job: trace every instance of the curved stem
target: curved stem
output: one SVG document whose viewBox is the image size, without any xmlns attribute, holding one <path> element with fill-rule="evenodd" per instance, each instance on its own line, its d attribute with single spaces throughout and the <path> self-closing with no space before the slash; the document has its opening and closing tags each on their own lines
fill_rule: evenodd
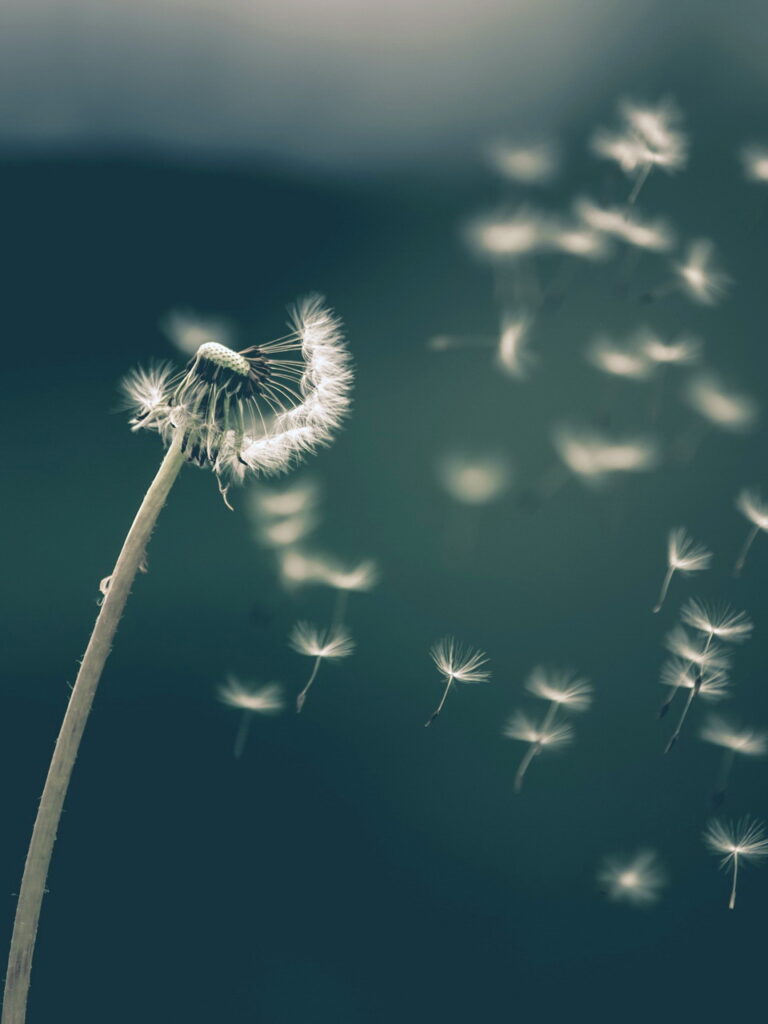
<svg viewBox="0 0 768 1024">
<path fill-rule="evenodd" d="M 694 698 L 699 691 L 699 686 L 695 685 L 690 691 L 677 726 L 668 743 L 665 749 L 665 753 L 668 753 L 676 743 L 678 739 L 684 723 Z"/>
<path fill-rule="evenodd" d="M 322 658 L 322 656 L 318 656 L 315 661 L 314 666 L 309 679 L 305 687 L 297 697 L 296 707 L 297 713 L 301 712 L 308 692 L 314 681 L 317 675 Z"/>
<path fill-rule="evenodd" d="M 5 985 L 2 1024 L 24 1024 L 33 955 L 41 906 L 51 857 L 65 796 L 90 708 L 135 576 L 143 559 L 146 546 L 160 511 L 184 462 L 181 446 L 182 434 L 178 432 L 145 496 L 127 535 L 113 572 L 74 685 L 56 744 L 40 802 L 27 855 L 17 906 Z"/>
<path fill-rule="evenodd" d="M 434 720 L 438 717 L 442 710 L 454 678 L 449 676 L 447 680 L 446 686 L 439 704 L 433 713 L 425 724 L 425 727 L 430 726 Z"/>
<path fill-rule="evenodd" d="M 522 789 L 524 778 L 530 765 L 541 749 L 541 744 L 537 741 L 531 743 L 517 770 L 514 781 L 514 789 L 515 793 L 519 793 Z"/>
</svg>

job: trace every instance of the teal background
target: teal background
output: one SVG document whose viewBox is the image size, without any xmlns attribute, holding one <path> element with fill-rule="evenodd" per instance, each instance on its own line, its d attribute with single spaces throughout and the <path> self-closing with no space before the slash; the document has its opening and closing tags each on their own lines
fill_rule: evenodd
<svg viewBox="0 0 768 1024">
<path fill-rule="evenodd" d="M 683 236 L 713 236 L 736 283 L 722 305 L 706 310 L 675 296 L 648 308 L 637 297 L 665 274 L 663 259 L 643 258 L 626 288 L 617 263 L 579 268 L 560 305 L 543 311 L 535 336 L 542 363 L 528 385 L 509 382 L 478 354 L 427 352 L 430 334 L 494 332 L 496 323 L 490 275 L 464 252 L 457 229 L 464 217 L 495 202 L 503 190 L 472 154 L 363 179 L 333 180 L 270 167 L 208 167 L 126 154 L 5 159 L 0 172 L 5 210 L 4 624 L 6 629 L 0 745 L 4 831 L 0 870 L 4 942 L 47 761 L 96 609 L 97 592 L 162 453 L 156 437 L 131 435 L 117 406 L 116 381 L 134 364 L 173 354 L 157 323 L 178 306 L 233 318 L 246 343 L 282 334 L 285 305 L 309 290 L 322 289 L 346 323 L 357 370 L 354 414 L 337 442 L 305 468 L 324 485 L 323 546 L 349 557 L 373 555 L 382 565 L 382 585 L 349 604 L 357 655 L 322 671 L 303 714 L 257 720 L 241 762 L 230 755 L 238 717 L 215 701 L 215 689 L 228 672 L 301 689 L 309 666 L 285 645 L 295 618 L 327 619 L 332 597 L 324 591 L 280 592 L 268 554 L 254 545 L 246 517 L 223 506 L 211 476 L 189 467 L 181 476 L 151 542 L 148 574 L 137 581 L 84 738 L 55 851 L 35 960 L 29 1022 L 405 1022 L 515 1019 L 708 1020 L 761 1007 L 768 870 L 745 870 L 736 913 L 726 912 L 727 881 L 701 843 L 718 753 L 695 739 L 696 720 L 670 756 L 661 756 L 667 730 L 655 721 L 662 639 L 686 594 L 726 598 L 754 615 L 755 639 L 737 652 L 729 713 L 766 726 L 767 541 L 759 537 L 742 580 L 729 573 L 746 528 L 732 501 L 743 484 L 765 484 L 765 422 L 749 437 L 708 433 L 690 465 L 673 462 L 595 494 L 572 483 L 550 502 L 531 508 L 525 493 L 554 460 L 547 434 L 553 422 L 610 416 L 617 428 L 646 428 L 651 394 L 641 385 L 619 384 L 612 394 L 582 359 L 583 346 L 597 329 L 624 331 L 644 321 L 669 334 L 687 328 L 705 338 L 707 361 L 764 399 L 766 222 L 763 192 L 742 180 L 734 149 L 764 127 L 763 101 L 703 104 L 697 74 L 655 75 L 656 92 L 676 91 L 695 141 L 691 168 L 676 178 L 652 177 L 640 207 L 669 215 Z M 510 786 L 522 748 L 500 736 L 504 718 L 522 703 L 524 676 L 536 662 L 573 665 L 595 682 L 595 709 L 576 720 L 577 742 L 560 757 L 540 758 L 517 799 Z M 496 504 L 464 513 L 462 548 L 446 544 L 456 516 L 434 479 L 434 460 L 456 444 L 508 451 L 516 466 L 516 487 Z M 594 876 L 604 853 L 656 847 L 671 878 L 660 904 L 642 912 L 603 901 Z M 575 193 L 620 198 L 626 185 L 583 153 L 590 125 L 612 118 L 613 89 L 565 131 L 566 177 L 541 200 L 559 206 Z M 441 691 L 427 647 L 447 631 L 489 651 L 494 681 L 453 693 L 433 729 L 422 728 Z M 715 567 L 698 581 L 675 580 L 663 615 L 649 614 L 663 571 L 664 536 L 680 522 L 715 550 Z M 737 763 L 727 813 L 766 816 L 764 762 Z M 667 456 L 693 419 L 675 399 L 675 383 L 666 396 L 662 424 Z"/>
</svg>

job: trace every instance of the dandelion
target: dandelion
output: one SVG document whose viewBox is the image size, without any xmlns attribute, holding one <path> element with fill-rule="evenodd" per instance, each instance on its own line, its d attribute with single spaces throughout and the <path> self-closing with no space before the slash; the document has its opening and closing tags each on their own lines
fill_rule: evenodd
<svg viewBox="0 0 768 1024">
<path fill-rule="evenodd" d="M 688 244 L 686 261 L 675 265 L 678 282 L 685 293 L 696 303 L 706 305 L 713 305 L 723 296 L 731 279 L 717 267 L 714 255 L 714 244 L 708 239 L 697 239 Z"/>
<path fill-rule="evenodd" d="M 700 737 L 704 741 L 725 749 L 723 756 L 713 797 L 714 806 L 719 806 L 725 797 L 730 776 L 736 756 L 763 757 L 768 753 L 768 733 L 750 728 L 738 728 L 719 716 L 711 715 L 701 730 Z"/>
<path fill-rule="evenodd" d="M 437 476 L 447 493 L 455 500 L 464 504 L 479 505 L 486 504 L 496 499 L 508 488 L 511 478 L 511 471 L 507 459 L 496 454 L 478 455 L 467 455 L 459 453 L 452 453 L 443 457 L 437 464 Z"/>
<path fill-rule="evenodd" d="M 343 659 L 353 653 L 355 645 L 350 635 L 343 627 L 319 628 L 301 620 L 293 628 L 289 637 L 289 644 L 298 653 L 315 659 L 308 682 L 297 698 L 296 707 L 297 713 L 301 711 L 306 700 L 307 694 L 317 675 L 321 662 L 325 660 L 331 661 Z"/>
<path fill-rule="evenodd" d="M 622 858 L 610 856 L 605 858 L 598 873 L 598 881 L 602 890 L 614 901 L 630 903 L 637 906 L 647 906 L 657 901 L 666 882 L 666 875 L 659 863 L 656 853 L 650 850 L 642 850 L 631 857 Z"/>
<path fill-rule="evenodd" d="M 704 833 L 704 842 L 711 852 L 721 855 L 721 867 L 725 870 L 732 867 L 732 884 L 728 906 L 731 910 L 735 908 L 738 872 L 740 860 L 745 863 L 761 860 L 768 855 L 768 838 L 764 826 L 757 820 L 746 817 L 730 825 L 714 820 L 709 823 Z"/>
<path fill-rule="evenodd" d="M 283 710 L 284 706 L 281 686 L 273 682 L 256 689 L 242 682 L 234 676 L 229 676 L 226 685 L 219 688 L 219 699 L 228 706 L 242 710 L 240 724 L 235 738 L 234 751 L 235 758 L 239 758 L 243 752 L 251 722 L 254 714 L 274 714 Z"/>
<path fill-rule="evenodd" d="M 505 141 L 499 140 L 492 143 L 488 148 L 488 158 L 492 167 L 505 178 L 525 185 L 544 184 L 552 180 L 557 174 L 559 162 L 557 148 L 550 142 L 542 141 L 525 145 L 518 145 Z"/>
<path fill-rule="evenodd" d="M 297 514 L 274 521 L 261 524 L 258 529 L 258 537 L 262 544 L 270 548 L 278 548 L 291 547 L 303 540 L 316 528 L 317 520 L 313 515 Z"/>
<path fill-rule="evenodd" d="M 282 471 L 318 446 L 330 441 L 348 408 L 351 374 L 338 320 L 314 297 L 299 304 L 293 316 L 291 334 L 281 341 L 236 352 L 217 341 L 206 341 L 196 352 L 185 371 L 174 376 L 168 368 L 134 373 L 127 378 L 123 390 L 133 410 L 132 427 L 157 430 L 168 449 L 133 521 L 111 576 L 104 581 L 101 607 L 77 675 L 42 794 L 20 888 L 6 980 L 4 1011 L 7 1021 L 24 1020 L 35 939 L 48 868 L 67 788 L 87 717 L 136 573 L 144 560 L 147 542 L 172 486 L 186 461 L 212 469 L 224 494 L 230 481 L 242 479 L 247 472 L 264 473 Z"/>
<path fill-rule="evenodd" d="M 594 431 L 561 427 L 554 428 L 553 443 L 558 456 L 569 471 L 586 484 L 599 485 L 612 474 L 620 472 L 640 472 L 650 470 L 657 464 L 658 452 L 656 443 L 652 439 L 639 437 L 619 440 Z"/>
<path fill-rule="evenodd" d="M 726 604 L 712 605 L 695 598 L 690 598 L 681 609 L 681 618 L 685 624 L 711 639 L 715 638 L 727 643 L 740 643 L 748 639 L 753 629 L 753 624 L 746 612 L 734 610 Z"/>
<path fill-rule="evenodd" d="M 488 661 L 487 655 L 482 650 L 462 646 L 453 637 L 447 636 L 434 644 L 430 649 L 429 653 L 438 670 L 445 680 L 445 688 L 439 703 L 425 725 L 427 728 L 438 717 L 442 710 L 449 692 L 455 681 L 470 684 L 488 681 L 491 675 L 490 671 L 484 667 Z"/>
<path fill-rule="evenodd" d="M 749 396 L 729 390 L 718 377 L 710 373 L 696 375 L 689 380 L 684 395 L 689 405 L 701 416 L 714 426 L 732 432 L 743 432 L 748 430 L 755 424 L 759 414 L 757 403 Z"/>
<path fill-rule="evenodd" d="M 757 144 L 751 144 L 743 147 L 740 154 L 745 176 L 750 180 L 761 183 L 768 182 L 768 146 Z"/>
<path fill-rule="evenodd" d="M 610 241 L 605 235 L 588 227 L 576 224 L 560 224 L 551 226 L 549 237 L 549 246 L 557 252 L 561 252 L 567 255 L 590 260 L 600 260 L 610 255 L 612 248 Z"/>
<path fill-rule="evenodd" d="M 251 486 L 249 493 L 249 507 L 254 516 L 260 519 L 267 519 L 296 516 L 313 512 L 319 501 L 319 487 L 315 480 L 303 479 L 281 487 L 268 487 L 263 484 Z"/>
<path fill-rule="evenodd" d="M 737 497 L 736 504 L 739 511 L 749 520 L 752 525 L 745 542 L 737 559 L 734 569 L 734 575 L 739 575 L 743 569 L 748 553 L 755 539 L 760 531 L 768 532 L 768 504 L 757 490 L 748 488 L 742 490 Z"/>
<path fill-rule="evenodd" d="M 508 738 L 528 743 L 528 748 L 516 772 L 514 783 L 514 792 L 519 793 L 522 789 L 524 778 L 534 758 L 544 751 L 557 749 L 566 746 L 573 740 L 574 732 L 570 724 L 566 723 L 554 724 L 545 727 L 544 723 L 538 724 L 522 711 L 517 711 L 510 717 L 503 730 L 503 734 Z"/>
<path fill-rule="evenodd" d="M 304 585 L 318 582 L 324 580 L 325 564 L 322 559 L 292 547 L 278 549 L 278 570 L 280 581 L 285 589 L 292 590 Z"/>
<path fill-rule="evenodd" d="M 318 581 L 326 584 L 337 592 L 333 616 L 334 625 L 340 625 L 344 618 L 350 592 L 366 592 L 375 587 L 379 579 L 379 571 L 377 563 L 371 559 L 366 559 L 356 564 L 348 565 L 342 565 L 332 560 L 318 560 Z"/>
<path fill-rule="evenodd" d="M 655 613 L 659 612 L 665 600 L 671 580 L 675 572 L 683 574 L 705 570 L 710 567 L 712 556 L 708 549 L 694 541 L 681 526 L 671 530 L 668 535 L 667 546 L 667 571 L 662 584 L 658 600 L 653 609 Z"/>
<path fill-rule="evenodd" d="M 655 366 L 639 346 L 631 344 L 627 346 L 621 346 L 605 336 L 599 336 L 593 340 L 586 352 L 586 358 L 594 367 L 603 372 L 615 376 L 631 380 L 642 381 L 647 380 L 654 374 Z"/>
</svg>

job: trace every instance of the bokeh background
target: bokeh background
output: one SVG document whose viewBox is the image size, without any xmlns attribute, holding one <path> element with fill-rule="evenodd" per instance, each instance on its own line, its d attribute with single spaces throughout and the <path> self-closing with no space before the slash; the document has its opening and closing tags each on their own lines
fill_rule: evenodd
<svg viewBox="0 0 768 1024">
<path fill-rule="evenodd" d="M 372 556 L 381 564 L 382 584 L 349 604 L 357 655 L 322 672 L 303 713 L 256 721 L 243 759 L 231 757 L 237 716 L 215 700 L 227 672 L 300 690 L 309 665 L 285 645 L 295 619 L 328 620 L 333 596 L 324 590 L 281 591 L 270 554 L 255 544 L 242 497 L 227 511 L 208 473 L 184 471 L 151 541 L 148 574 L 137 581 L 84 738 L 55 851 L 33 973 L 29 1021 L 279 1024 L 538 1019 L 708 1020 L 761 1010 L 768 870 L 745 870 L 736 913 L 726 912 L 727 881 L 701 843 L 718 753 L 695 738 L 701 715 L 668 758 L 656 713 L 663 638 L 685 594 L 726 598 L 755 617 L 755 637 L 737 654 L 732 712 L 754 725 L 768 725 L 767 547 L 759 537 L 742 580 L 729 573 L 747 526 L 732 505 L 741 486 L 765 483 L 765 416 L 751 435 L 708 432 L 688 462 L 670 455 L 694 420 L 669 389 L 660 426 L 666 456 L 660 468 L 594 493 L 573 483 L 541 505 L 522 498 L 553 462 L 551 424 L 610 416 L 617 429 L 647 430 L 651 397 L 644 385 L 619 382 L 614 393 L 582 357 L 590 336 L 648 323 L 667 335 L 687 330 L 705 339 L 707 360 L 737 386 L 765 400 L 766 187 L 744 181 L 736 150 L 766 135 L 765 7 L 757 3 L 352 3 L 17 3 L 7 3 L 0 51 L 6 82 L 0 103 L 0 162 L 5 260 L 3 599 L 1 932 L 5 944 L 44 770 L 96 609 L 98 581 L 107 574 L 161 452 L 156 438 L 129 433 L 115 385 L 131 365 L 175 355 L 159 325 L 171 308 L 228 318 L 245 344 L 282 334 L 286 304 L 319 288 L 345 320 L 357 370 L 354 413 L 342 437 L 303 470 L 323 486 L 320 545 L 344 557 Z M 435 333 L 493 334 L 499 321 L 490 272 L 466 252 L 459 226 L 503 197 L 521 201 L 483 163 L 483 147 L 496 133 L 553 135 L 563 147 L 563 173 L 535 201 L 561 209 L 578 193 L 616 201 L 626 184 L 586 150 L 593 126 L 612 121 L 617 97 L 656 98 L 675 95 L 693 140 L 690 168 L 676 177 L 651 176 L 640 208 L 670 217 L 682 237 L 713 237 L 734 283 L 721 305 L 697 308 L 677 293 L 649 307 L 637 299 L 664 274 L 665 261 L 644 257 L 628 287 L 615 263 L 579 267 L 559 303 L 542 311 L 535 336 L 540 365 L 524 385 L 502 377 L 481 352 L 432 353 L 425 343 Z M 500 735 L 531 667 L 538 662 L 575 666 L 596 684 L 595 709 L 576 721 L 577 743 L 560 757 L 537 759 L 521 797 L 511 792 L 521 748 Z M 457 510 L 435 480 L 436 459 L 453 448 L 500 451 L 514 462 L 515 486 L 492 506 Z M 644 912 L 605 902 L 594 879 L 604 854 L 656 847 L 671 878 L 660 903 Z M 441 691 L 427 647 L 448 631 L 489 652 L 493 682 L 453 693 L 433 729 L 422 728 Z M 649 614 L 663 571 L 664 536 L 682 523 L 716 552 L 712 571 L 674 586 L 662 616 Z M 767 817 L 765 763 L 738 763 L 726 810 Z"/>
</svg>

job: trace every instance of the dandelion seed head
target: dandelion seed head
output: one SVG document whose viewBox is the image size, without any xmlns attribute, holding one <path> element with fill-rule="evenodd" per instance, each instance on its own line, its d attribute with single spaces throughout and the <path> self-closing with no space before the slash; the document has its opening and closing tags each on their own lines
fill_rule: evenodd
<svg viewBox="0 0 768 1024">
<path fill-rule="evenodd" d="M 544 728 L 542 724 L 538 723 L 523 711 L 518 710 L 509 718 L 503 729 L 503 734 L 508 738 L 537 745 L 544 749 L 555 749 L 566 746 L 571 743 L 575 735 L 572 726 L 568 723 L 554 724 Z"/>
<path fill-rule="evenodd" d="M 282 710 L 284 706 L 282 687 L 276 683 L 271 683 L 256 689 L 250 684 L 243 683 L 236 676 L 228 676 L 226 684 L 219 689 L 219 699 L 228 706 L 264 714 L 273 714 Z"/>
<path fill-rule="evenodd" d="M 666 874 L 660 866 L 655 852 L 648 850 L 642 850 L 630 857 L 606 857 L 598 873 L 598 883 L 612 900 L 631 903 L 637 906 L 647 906 L 657 901 L 666 882 Z"/>
<path fill-rule="evenodd" d="M 755 526 L 764 531 L 768 531 L 768 502 L 764 500 L 759 490 L 747 488 L 741 491 L 737 497 L 736 504 L 739 511 Z"/>
<path fill-rule="evenodd" d="M 722 747 L 741 755 L 760 757 L 768 753 L 768 733 L 750 728 L 739 728 L 718 715 L 710 715 L 700 732 L 700 736 L 703 741 Z"/>
<path fill-rule="evenodd" d="M 631 100 L 620 101 L 620 111 L 628 129 L 645 149 L 645 154 L 641 163 L 660 167 L 668 171 L 679 170 L 686 165 L 688 144 L 686 136 L 680 130 L 681 114 L 674 102 L 669 99 L 664 99 L 654 107 L 637 103 Z"/>
<path fill-rule="evenodd" d="M 472 505 L 485 504 L 498 498 L 509 486 L 511 479 L 511 470 L 507 459 L 496 454 L 476 455 L 453 453 L 445 456 L 437 463 L 437 475 L 440 482 L 449 495 L 457 501 Z"/>
<path fill-rule="evenodd" d="M 722 855 L 721 866 L 726 868 L 732 859 L 737 856 L 746 861 L 756 861 L 768 856 L 768 836 L 762 823 L 755 819 L 746 817 L 737 822 L 725 823 L 715 819 L 708 824 L 704 832 L 704 842 L 711 852 Z"/>
<path fill-rule="evenodd" d="M 690 406 L 700 415 L 716 426 L 725 430 L 736 432 L 743 432 L 753 428 L 759 416 L 759 408 L 755 400 L 746 395 L 727 390 L 722 381 L 714 374 L 697 374 L 688 381 L 684 396 Z"/>
<path fill-rule="evenodd" d="M 532 671 L 525 684 L 527 690 L 536 697 L 557 704 L 574 712 L 586 711 L 591 706 L 593 689 L 588 681 L 579 677 L 570 669 L 560 670 L 537 666 Z"/>
<path fill-rule="evenodd" d="M 217 340 L 205 340 L 182 373 L 164 381 L 164 396 L 148 410 L 146 403 L 135 402 L 131 427 L 157 430 L 167 445 L 175 435 L 181 434 L 181 450 L 190 462 L 209 467 L 226 483 L 241 482 L 248 471 L 260 474 L 280 473 L 331 439 L 348 409 L 352 377 L 340 323 L 315 295 L 298 303 L 292 314 L 290 334 L 284 339 L 236 352 Z M 128 395 L 137 393 L 136 375 L 123 387 Z"/>
<path fill-rule="evenodd" d="M 696 598 L 690 598 L 681 608 L 681 618 L 685 624 L 700 632 L 730 643 L 739 643 L 749 638 L 753 629 L 753 623 L 744 611 L 735 611 L 726 604 L 708 604 Z"/>
<path fill-rule="evenodd" d="M 321 628 L 305 621 L 299 621 L 294 626 L 289 636 L 289 644 L 298 653 L 307 656 L 328 660 L 337 660 L 351 655 L 355 647 L 354 641 L 348 631 L 342 627 Z"/>
<path fill-rule="evenodd" d="M 454 680 L 466 683 L 477 683 L 489 680 L 491 676 L 490 670 L 484 667 L 488 661 L 487 655 L 481 650 L 462 645 L 450 636 L 446 636 L 434 644 L 430 649 L 429 653 L 438 670 L 447 679 Z"/>
</svg>

